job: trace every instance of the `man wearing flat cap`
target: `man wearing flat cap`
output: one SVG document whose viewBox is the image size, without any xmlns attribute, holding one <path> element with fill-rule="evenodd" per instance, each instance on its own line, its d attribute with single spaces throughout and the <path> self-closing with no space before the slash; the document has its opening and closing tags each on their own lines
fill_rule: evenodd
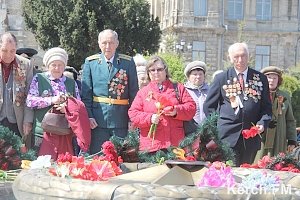
<svg viewBox="0 0 300 200">
<path fill-rule="evenodd" d="M 26 98 L 33 75 L 33 68 L 29 60 L 16 54 L 17 44 L 16 37 L 12 33 L 6 32 L 1 36 L 0 63 L 1 70 L 0 81 L 0 125 L 7 127 L 25 140 L 27 147 L 30 147 L 30 140 L 32 127 L 33 117 L 33 111 L 25 105 Z"/>
<path fill-rule="evenodd" d="M 261 72 L 266 75 L 268 80 L 270 91 L 270 96 L 272 104 L 272 119 L 267 129 L 263 135 L 262 146 L 261 150 L 257 154 L 256 159 L 259 159 L 266 155 L 274 156 L 281 152 L 291 152 L 295 147 L 297 139 L 296 127 L 296 123 L 294 117 L 292 108 L 290 95 L 286 92 L 279 89 L 279 87 L 282 83 L 283 80 L 282 75 L 282 71 L 279 67 L 273 66 L 269 66 L 262 69 Z"/>
<path fill-rule="evenodd" d="M 253 163 L 255 156 L 261 145 L 261 139 L 259 135 L 247 139 L 243 137 L 242 132 L 244 130 L 255 126 L 259 134 L 262 134 L 265 129 L 266 129 L 271 118 L 272 108 L 271 102 L 269 96 L 269 91 L 268 82 L 266 76 L 248 66 L 249 51 L 247 43 L 235 43 L 228 48 L 229 59 L 233 66 L 227 70 L 221 73 L 216 75 L 213 82 L 210 86 L 206 100 L 204 104 L 204 111 L 207 116 L 216 111 L 219 113 L 219 118 L 217 123 L 220 139 L 230 145 L 235 154 L 235 165 L 239 166 L 244 163 Z"/>
<path fill-rule="evenodd" d="M 114 135 L 123 138 L 127 136 L 129 123 L 128 110 L 138 90 L 138 84 L 136 68 L 133 58 L 123 54 L 116 53 L 119 42 L 117 33 L 109 28 L 99 33 L 98 42 L 101 53 L 96 54 L 86 58 L 83 69 L 82 84 L 82 100 L 85 104 L 88 111 L 92 133 L 92 137 L 90 149 L 90 153 L 96 153 L 101 149 L 101 145 L 106 141 L 107 141 Z"/>
<path fill-rule="evenodd" d="M 187 79 L 187 81 L 184 85 L 187 90 L 193 99 L 196 103 L 196 113 L 193 119 L 199 124 L 206 118 L 203 109 L 203 104 L 206 98 L 208 91 L 209 87 L 207 83 L 205 83 L 206 64 L 204 62 L 200 61 L 193 61 L 186 66 L 184 70 L 184 73 Z"/>
</svg>

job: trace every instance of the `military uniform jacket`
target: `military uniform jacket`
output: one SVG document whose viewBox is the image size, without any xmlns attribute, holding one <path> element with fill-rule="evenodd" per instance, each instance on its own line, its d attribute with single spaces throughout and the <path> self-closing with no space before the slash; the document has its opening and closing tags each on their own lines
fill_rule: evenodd
<svg viewBox="0 0 300 200">
<path fill-rule="evenodd" d="M 257 124 L 264 125 L 265 131 L 271 118 L 272 112 L 272 107 L 270 99 L 268 82 L 266 76 L 259 72 L 251 68 L 248 68 L 247 80 L 245 82 L 246 94 L 242 91 L 240 95 L 237 90 L 227 90 L 228 85 L 234 85 L 234 81 L 238 78 L 235 70 L 232 66 L 230 69 L 216 76 L 214 81 L 211 85 L 204 105 L 204 111 L 207 116 L 215 111 L 219 112 L 218 127 L 220 139 L 229 143 L 230 147 L 234 147 L 236 144 L 241 134 L 242 130 L 252 128 L 250 127 Z M 252 150 L 259 149 L 261 139 L 258 134 L 256 137 L 245 140 L 246 149 L 251 148 Z M 232 93 L 229 95 L 235 95 L 239 97 L 243 106 L 243 108 L 236 109 L 238 108 L 233 108 L 227 93 Z"/>
<path fill-rule="evenodd" d="M 128 128 L 128 110 L 138 90 L 138 82 L 137 78 L 136 67 L 132 57 L 116 53 L 112 65 L 111 70 L 108 69 L 108 65 L 103 54 L 96 54 L 87 58 L 84 64 L 82 80 L 82 99 L 87 109 L 90 118 L 95 118 L 98 124 L 102 128 Z M 93 101 L 93 96 L 117 99 L 129 99 L 129 105 L 117 105 Z"/>
</svg>

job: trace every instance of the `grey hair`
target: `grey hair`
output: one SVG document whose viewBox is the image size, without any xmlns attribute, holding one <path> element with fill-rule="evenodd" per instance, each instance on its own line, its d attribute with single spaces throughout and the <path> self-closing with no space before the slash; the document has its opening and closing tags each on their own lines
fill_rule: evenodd
<svg viewBox="0 0 300 200">
<path fill-rule="evenodd" d="M 98 41 L 100 41 L 101 37 L 106 33 L 110 33 L 114 35 L 114 37 L 116 40 L 117 42 L 118 40 L 118 36 L 117 32 L 110 29 L 106 29 L 102 31 L 101 31 L 98 36 Z"/>
<path fill-rule="evenodd" d="M 5 42 L 11 43 L 15 43 L 16 46 L 17 44 L 17 40 L 15 35 L 9 32 L 5 32 L 7 33 L 4 33 L 1 37 L 0 43 L 1 45 Z"/>
<path fill-rule="evenodd" d="M 228 51 L 228 55 L 230 58 L 231 60 L 231 56 L 234 50 L 238 47 L 243 47 L 244 49 L 247 53 L 247 54 L 249 58 L 249 52 L 248 45 L 246 43 L 242 42 L 243 43 L 235 43 L 229 46 Z"/>
</svg>

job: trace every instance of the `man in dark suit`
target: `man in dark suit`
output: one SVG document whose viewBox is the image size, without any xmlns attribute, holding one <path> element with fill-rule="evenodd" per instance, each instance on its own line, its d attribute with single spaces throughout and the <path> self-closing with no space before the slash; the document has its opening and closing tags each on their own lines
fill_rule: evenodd
<svg viewBox="0 0 300 200">
<path fill-rule="evenodd" d="M 253 126 L 257 127 L 260 134 L 267 128 L 268 123 L 271 119 L 272 107 L 270 100 L 268 82 L 266 76 L 259 72 L 249 67 L 248 68 L 249 53 L 247 44 L 243 43 L 235 43 L 229 47 L 228 52 L 230 61 L 234 66 L 228 69 L 228 70 L 217 75 L 210 87 L 204 106 L 204 111 L 207 116 L 216 110 L 219 114 L 218 125 L 219 135 L 221 140 L 228 143 L 236 155 L 235 160 L 236 167 L 244 163 L 253 163 L 256 153 L 260 148 L 261 137 L 258 135 L 252 138 L 246 139 L 241 135 L 243 129 L 249 129 Z"/>
<path fill-rule="evenodd" d="M 124 138 L 128 132 L 128 125 L 129 121 L 128 114 L 128 110 L 138 90 L 138 84 L 136 68 L 134 61 L 131 56 L 115 53 L 119 43 L 117 33 L 109 28 L 99 33 L 98 41 L 101 52 L 86 58 L 83 69 L 82 84 L 82 100 L 85 104 L 88 111 L 92 133 L 90 153 L 96 153 L 101 149 L 101 145 L 113 135 L 114 135 Z"/>
</svg>

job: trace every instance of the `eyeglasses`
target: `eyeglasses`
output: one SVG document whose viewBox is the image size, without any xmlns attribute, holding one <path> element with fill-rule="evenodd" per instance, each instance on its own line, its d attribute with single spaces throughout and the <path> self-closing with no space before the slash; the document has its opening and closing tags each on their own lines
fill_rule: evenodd
<svg viewBox="0 0 300 200">
<path fill-rule="evenodd" d="M 149 72 L 154 73 L 155 71 L 160 72 L 164 71 L 166 69 L 164 68 L 158 68 L 156 69 L 149 69 Z"/>
</svg>

